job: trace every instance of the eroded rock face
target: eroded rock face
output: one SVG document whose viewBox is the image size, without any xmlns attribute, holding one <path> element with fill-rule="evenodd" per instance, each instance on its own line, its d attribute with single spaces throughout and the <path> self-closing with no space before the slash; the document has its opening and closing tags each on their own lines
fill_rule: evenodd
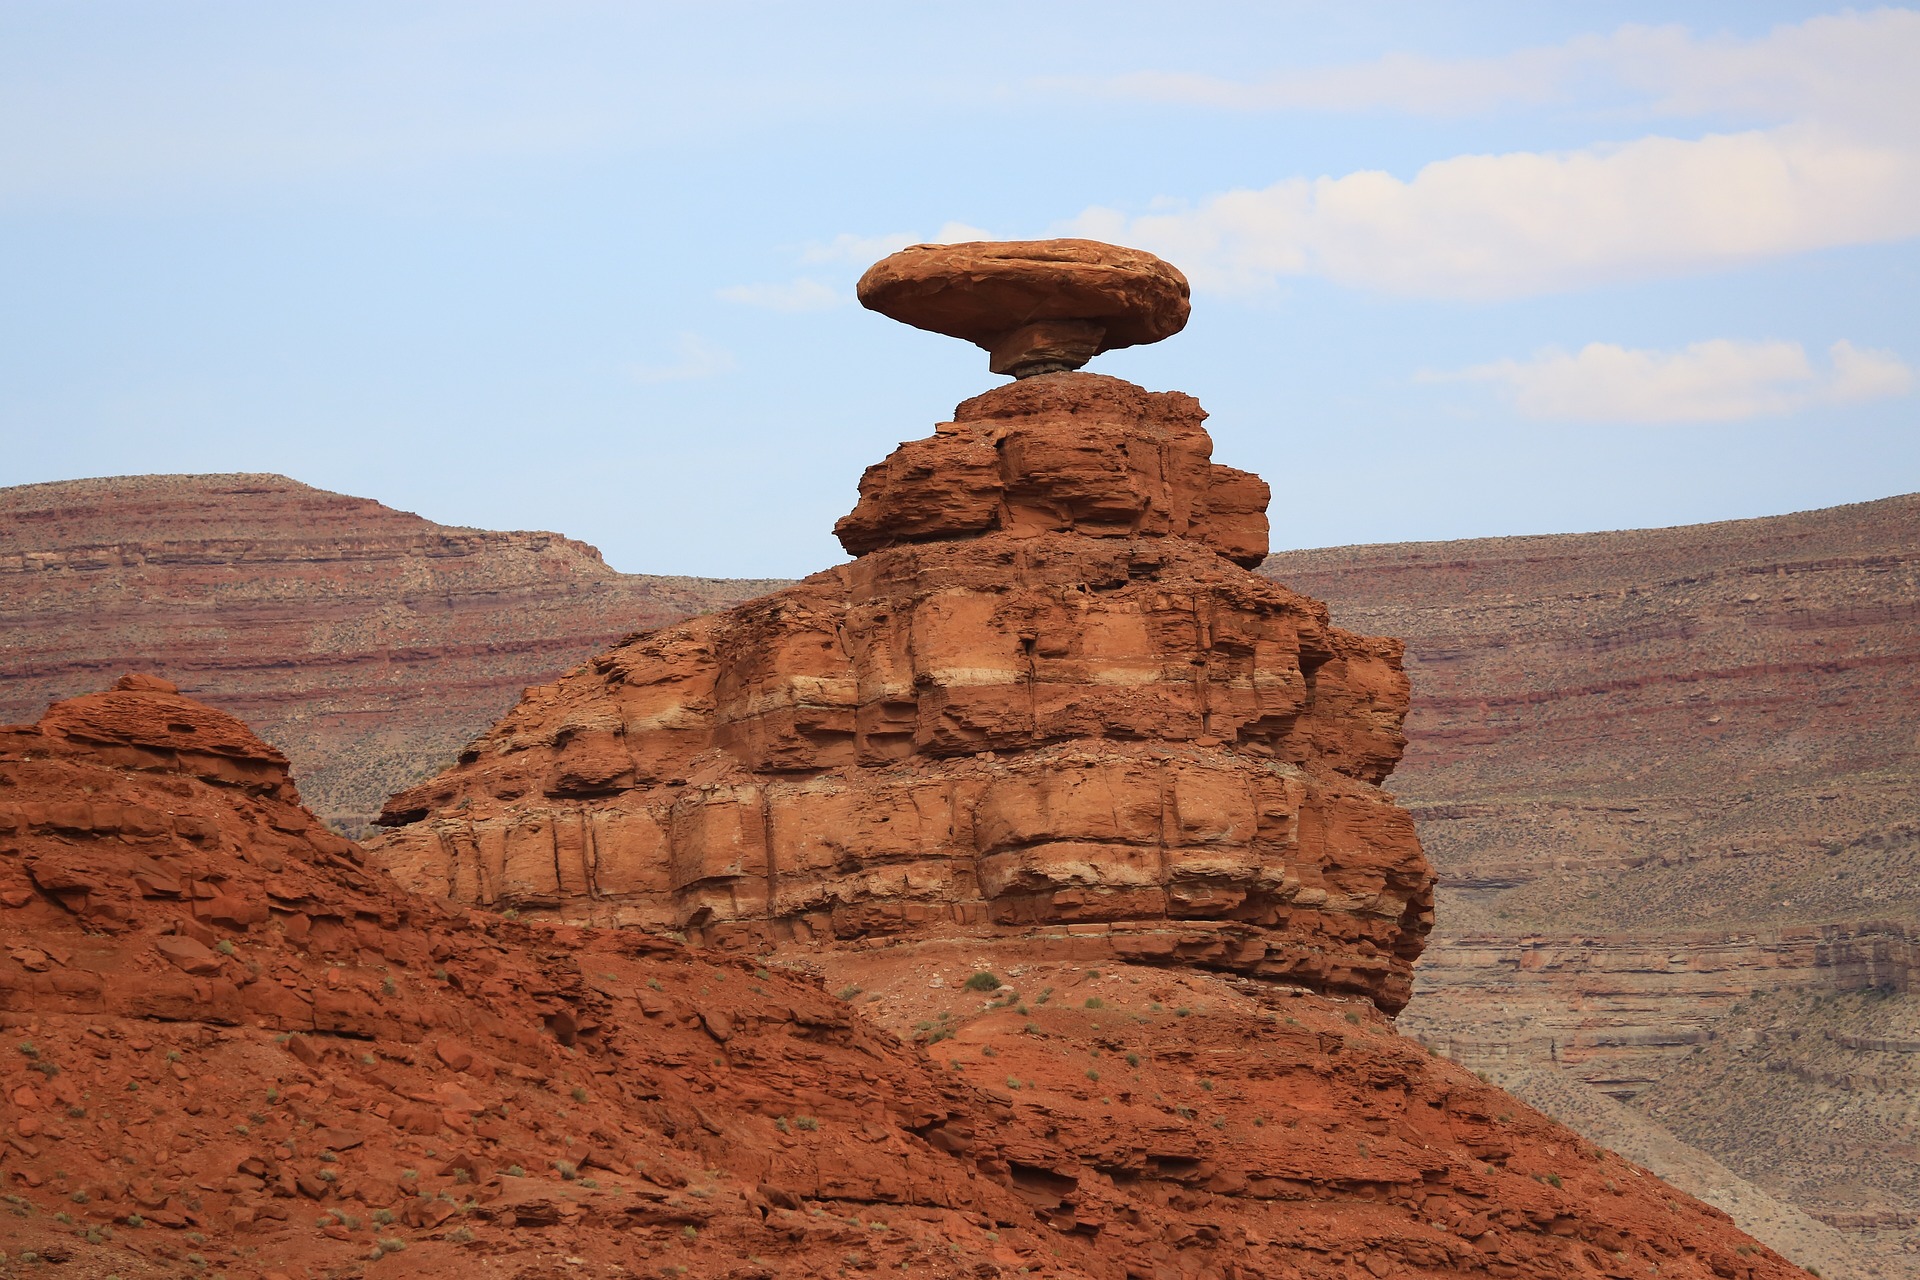
<svg viewBox="0 0 1920 1280">
<path fill-rule="evenodd" d="M 127 476 L 0 488 L 0 722 L 32 721 L 51 703 L 101 688 L 131 665 L 167 676 L 199 699 L 243 719 L 287 754 L 316 813 L 349 834 L 366 828 L 398 781 L 423 777 L 510 706 L 519 692 L 633 632 L 754 597 L 781 584 L 624 575 L 609 568 L 592 547 L 554 534 L 450 528 L 366 499 L 318 490 L 275 474 Z"/>
<path fill-rule="evenodd" d="M 1901 1153 L 1920 1143 L 1920 1057 L 1851 1047 L 1920 1027 L 1920 627 L 1920 494 L 1822 510 L 1678 528 L 1290 552 L 1271 558 L 1266 573 L 1323 599 L 1343 624 L 1405 637 L 1415 696 L 1407 727 L 1412 744 L 1393 778 L 1439 874 L 1437 922 L 1400 1027 L 1477 1069 L 1557 1072 L 1569 1086 L 1541 1096 L 1627 1104 L 1814 1217 L 1837 1226 L 1890 1276 L 1920 1257 L 1920 1166 Z"/>
<path fill-rule="evenodd" d="M 551 1274 L 557 1256 L 585 1275 L 816 1276 L 848 1269 L 986 1280 L 1028 1274 L 1099 1280 L 1152 1275 L 1328 1280 L 1367 1276 L 1788 1279 L 1797 1272 L 1703 1207 L 1392 1033 L 1377 1012 L 1301 990 L 1128 965 L 1088 968 L 1105 954 L 1098 935 L 1069 935 L 1077 953 L 1037 961 L 1014 940 L 994 953 L 1035 1004 L 1016 1010 L 1014 989 L 969 990 L 971 939 L 821 953 L 838 998 L 794 963 L 695 951 L 648 932 L 527 924 L 405 893 L 300 806 L 282 760 L 238 722 L 149 682 L 57 705 L 38 725 L 0 726 L 0 1168 L 6 1260 L 93 1275 L 224 1274 L 283 1277 L 380 1271 L 418 1276 Z M 914 1021 L 944 1029 L 924 1049 L 887 1028 Z"/>
<path fill-rule="evenodd" d="M 909 443 L 863 480 L 861 505 L 839 528 L 859 559 L 744 607 L 636 637 L 527 697 L 447 773 L 392 798 L 381 821 L 399 829 L 378 844 L 380 861 L 419 890 L 581 920 L 679 928 L 704 941 L 749 946 L 950 928 L 1010 931 L 1066 927 L 1102 936 L 1114 957 L 1191 963 L 1370 997 L 1390 1011 L 1407 1000 L 1410 966 L 1430 925 L 1431 878 L 1408 817 L 1378 786 L 1400 755 L 1407 694 L 1399 644 L 1333 629 L 1320 605 L 1237 567 L 1265 553 L 1264 484 L 1214 463 L 1196 403 L 1095 375 L 1054 373 L 969 400 L 931 439 Z"/>
<path fill-rule="evenodd" d="M 906 443 L 862 476 L 858 507 L 836 524 L 835 533 L 850 553 L 860 555 L 889 546 L 1002 532 L 1024 537 L 1053 531 L 1126 538 L 1173 536 L 1201 543 L 1245 568 L 1257 567 L 1267 555 L 1269 486 L 1256 475 L 1211 462 L 1212 442 L 1202 425 L 1207 414 L 1193 397 L 1178 392 L 1152 393 L 1117 378 L 1083 375 L 1026 379 L 968 400 L 931 437 Z"/>
</svg>

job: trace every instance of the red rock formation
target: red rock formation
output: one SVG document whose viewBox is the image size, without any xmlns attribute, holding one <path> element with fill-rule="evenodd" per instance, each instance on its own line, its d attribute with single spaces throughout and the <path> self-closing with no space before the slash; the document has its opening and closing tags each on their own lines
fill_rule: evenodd
<svg viewBox="0 0 1920 1280">
<path fill-rule="evenodd" d="M 856 288 L 861 304 L 901 322 L 975 343 L 990 353 L 990 370 L 1022 377 L 1077 369 L 1100 352 L 1159 341 L 1183 329 L 1190 311 L 1188 282 L 1178 270 L 1150 253 L 1086 240 L 1059 239 L 1044 241 L 916 245 L 885 258 L 865 272 Z"/>
<path fill-rule="evenodd" d="M 1800 1274 L 1701 1207 L 1400 1038 L 1367 1005 L 1176 970 L 1089 970 L 1068 954 L 1005 969 L 1026 989 L 978 993 L 931 975 L 968 973 L 974 940 L 824 957 L 860 969 L 875 990 L 853 1007 L 787 967 L 691 950 L 635 930 L 547 929 L 460 910 L 401 891 L 301 807 L 282 758 L 236 721 L 146 680 L 56 706 L 37 725 L 0 728 L 0 1013 L 9 1044 L 0 1057 L 0 1265 L 70 1264 L 75 1274 L 287 1276 L 359 1273 L 431 1276 L 588 1274 L 821 1275 L 844 1268 L 948 1276 L 1142 1277 L 1563 1276 L 1763 1280 Z M 923 1018 L 933 1055 L 873 1027 L 863 1010 Z M 1063 945 L 1104 956 L 1099 936 L 1065 933 Z"/>
<path fill-rule="evenodd" d="M 1398 645 L 1329 628 L 1321 607 L 1235 566 L 1264 554 L 1264 484 L 1214 463 L 1196 403 L 1090 374 L 1032 377 L 968 402 L 931 439 L 909 443 L 863 480 L 861 505 L 839 528 L 857 560 L 747 606 L 635 638 L 527 697 L 447 773 L 391 799 L 381 820 L 400 829 L 379 844 L 381 862 L 418 890 L 575 920 L 682 928 L 703 941 L 758 946 L 955 926 L 1020 931 L 1065 924 L 1100 933 L 1116 958 L 1185 962 L 1368 996 L 1392 1011 L 1408 998 L 1410 965 L 1429 926 L 1429 874 L 1407 817 L 1377 786 L 1399 756 L 1407 694 Z"/>
<path fill-rule="evenodd" d="M 318 813 L 351 833 L 366 825 L 393 787 L 443 766 L 462 743 L 496 719 L 526 685 L 547 678 L 628 633 L 748 598 L 775 584 L 620 575 L 584 544 L 550 533 L 506 533 L 441 526 L 372 501 L 325 492 L 273 475 L 122 477 L 0 488 L 0 722 L 33 719 L 52 701 L 94 689 L 131 665 L 160 672 L 207 701 L 247 720 L 291 758 Z"/>
</svg>

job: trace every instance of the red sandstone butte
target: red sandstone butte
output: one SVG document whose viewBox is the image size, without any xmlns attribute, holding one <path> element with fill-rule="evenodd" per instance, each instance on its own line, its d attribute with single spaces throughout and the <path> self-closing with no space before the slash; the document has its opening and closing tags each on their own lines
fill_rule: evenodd
<svg viewBox="0 0 1920 1280">
<path fill-rule="evenodd" d="M 978 938 L 818 955 L 824 966 L 856 964 L 874 990 L 830 996 L 793 963 L 694 950 L 648 932 L 531 925 L 406 893 L 303 809 L 282 759 L 238 722 L 150 681 L 57 704 L 38 724 L 0 727 L 0 1251 L 22 1269 L 50 1263 L 84 1276 L 819 1276 L 850 1270 L 977 1278 L 1577 1276 L 1771 1279 L 1799 1274 L 1706 1208 L 1403 1039 L 1367 1003 L 1193 971 L 992 953 L 1011 980 L 988 992 L 966 986 Z M 923 1049 L 876 1026 L 878 1015 L 924 1018 Z"/>
<path fill-rule="evenodd" d="M 996 1169 L 1047 1232 L 1038 1251 L 962 1232 L 921 1265 L 964 1273 L 1088 1273 L 1121 1276 L 1760 1276 L 1794 1271 L 1708 1210 L 1392 1032 L 1431 919 L 1433 877 L 1407 814 L 1380 786 L 1401 755 L 1408 694 L 1400 644 L 1332 628 L 1323 606 L 1248 571 L 1266 554 L 1266 485 L 1214 462 L 1197 402 L 1040 362 L 867 472 L 839 536 L 857 560 L 725 613 L 638 635 L 527 696 L 448 771 L 389 800 L 373 859 L 423 895 L 576 924 L 671 929 L 748 965 L 791 966 L 822 975 L 862 1020 L 914 1039 L 1000 1121 Z M 984 307 L 977 342 L 1032 322 L 1024 294 Z M 983 1130 L 944 1121 L 924 1136 L 939 1151 L 978 1159 Z M 702 1025 L 731 1051 L 737 1024 L 728 1009 L 706 1008 Z M 1059 289 L 1071 294 L 1078 256 L 1063 253 Z M 846 1266 L 888 1265 L 858 1248 Z"/>
<path fill-rule="evenodd" d="M 1113 958 L 1194 964 L 1366 997 L 1397 1011 L 1429 923 L 1432 879 L 1407 814 L 1378 786 L 1401 754 L 1408 693 L 1399 644 L 1333 629 L 1322 606 L 1239 567 L 1265 555 L 1264 483 L 1214 463 L 1197 403 L 1091 373 L 1030 377 L 969 401 L 931 439 L 908 443 L 863 479 L 861 504 L 839 530 L 859 559 L 743 607 L 639 636 L 527 696 L 448 772 L 389 800 L 379 861 L 418 891 L 572 920 L 684 930 L 702 942 L 748 948 L 957 928 L 1010 937 L 1070 926 L 1099 932 Z"/>
</svg>

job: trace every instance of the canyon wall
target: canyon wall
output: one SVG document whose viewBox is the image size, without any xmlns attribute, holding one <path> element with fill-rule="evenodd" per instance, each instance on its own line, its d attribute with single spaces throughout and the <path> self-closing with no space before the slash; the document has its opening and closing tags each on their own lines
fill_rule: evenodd
<svg viewBox="0 0 1920 1280">
<path fill-rule="evenodd" d="M 1920 1182 L 1913 1177 L 1920 1122 L 1898 1098 L 1920 1087 L 1915 1058 L 1852 1046 L 1902 1035 L 1916 1006 L 1920 913 L 1920 495 L 1793 515 L 1662 530 L 1292 552 L 1270 558 L 1263 572 L 1326 599 L 1336 622 L 1404 636 L 1413 688 L 1408 750 L 1392 786 L 1414 816 L 1439 876 L 1437 924 L 1403 1028 L 1487 1071 L 1560 1070 L 1576 1084 L 1628 1101 L 1767 1189 L 1846 1231 L 1896 1275 L 1920 1271 Z M 1792 1041 L 1774 1023 L 1793 1001 L 1811 1001 L 1813 1038 Z M 1813 1056 L 1822 1084 L 1765 1068 Z"/>
<path fill-rule="evenodd" d="M 520 690 L 628 633 L 755 596 L 772 584 L 619 574 L 589 546 L 551 533 L 506 533 L 442 526 L 368 500 L 326 492 L 274 475 L 120 477 L 0 488 L 0 722 L 31 721 L 52 701 L 96 687 L 129 667 L 163 672 L 196 695 L 247 719 L 293 759 L 317 812 L 342 830 L 360 831 L 395 787 L 436 767 L 510 705 Z"/>
</svg>

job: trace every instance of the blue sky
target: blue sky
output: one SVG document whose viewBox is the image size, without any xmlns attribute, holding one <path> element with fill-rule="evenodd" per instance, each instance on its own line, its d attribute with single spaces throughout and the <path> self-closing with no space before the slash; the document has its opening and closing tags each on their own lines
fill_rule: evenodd
<svg viewBox="0 0 1920 1280">
<path fill-rule="evenodd" d="M 1272 481 L 1275 547 L 1632 527 L 1768 514 L 1920 490 L 1920 75 L 1920 11 L 1788 4 L 844 4 L 3 2 L 0 15 L 0 484 L 143 472 L 275 471 L 460 525 L 557 529 L 594 543 L 622 570 L 796 576 L 844 558 L 830 534 L 862 468 L 996 382 L 978 349 L 885 321 L 852 303 L 852 283 L 871 260 L 914 240 L 1088 234 L 1154 249 L 1194 278 L 1195 314 L 1185 334 L 1096 360 L 1093 369 L 1201 397 L 1221 459 Z"/>
</svg>

